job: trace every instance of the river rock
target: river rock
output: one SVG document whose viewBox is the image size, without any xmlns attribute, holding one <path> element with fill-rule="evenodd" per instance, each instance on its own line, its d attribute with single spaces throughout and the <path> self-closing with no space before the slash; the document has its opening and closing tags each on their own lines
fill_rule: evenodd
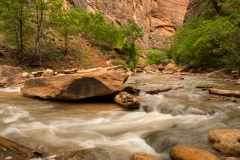
<svg viewBox="0 0 240 160">
<path fill-rule="evenodd" d="M 54 71 L 50 69 L 46 69 L 48 70 L 45 70 L 43 74 L 42 73 L 41 77 L 49 77 L 54 75 Z"/>
<path fill-rule="evenodd" d="M 30 74 L 27 72 L 23 72 L 21 76 L 21 78 L 30 78 Z"/>
<path fill-rule="evenodd" d="M 127 87 L 124 87 L 123 91 L 125 91 L 131 94 L 138 95 L 140 94 L 141 90 L 136 87 L 129 86 L 125 86 Z"/>
<path fill-rule="evenodd" d="M 231 78 L 232 76 L 232 69 L 230 68 L 226 68 L 228 69 L 224 69 L 216 71 L 211 72 L 205 75 L 208 77 L 213 78 Z"/>
<path fill-rule="evenodd" d="M 209 140 L 213 148 L 219 151 L 223 154 L 227 156 L 232 156 L 239 157 L 240 155 L 240 130 L 238 129 L 213 129 L 215 130 L 211 130 L 208 135 Z"/>
<path fill-rule="evenodd" d="M 210 94 L 221 95 L 222 96 L 235 97 L 240 98 L 240 91 L 236 90 L 227 90 L 214 88 L 210 88 L 209 91 Z"/>
<path fill-rule="evenodd" d="M 0 65 L 0 87 L 3 87 L 11 85 L 17 85 L 19 84 L 19 80 L 23 73 L 24 72 L 21 67 L 13 67 L 4 65 Z"/>
<path fill-rule="evenodd" d="M 175 147 L 171 150 L 170 155 L 171 159 L 174 160 L 219 160 L 216 156 L 209 152 L 201 149 L 192 148 L 184 146 L 179 146 Z"/>
<path fill-rule="evenodd" d="M 162 160 L 158 158 L 149 154 L 141 153 L 136 153 L 132 155 L 130 160 Z"/>
<path fill-rule="evenodd" d="M 105 160 L 112 159 L 111 156 L 111 154 L 104 149 L 100 148 L 91 148 L 89 149 L 79 150 L 71 153 L 65 156 L 64 159 L 65 160 Z"/>
<path fill-rule="evenodd" d="M 159 66 L 155 64 L 151 64 L 153 65 L 148 65 L 143 69 L 147 72 L 159 72 L 159 68 L 158 70 Z"/>
<path fill-rule="evenodd" d="M 77 100 L 85 98 L 115 94 L 121 91 L 123 87 L 123 83 L 125 82 L 127 76 L 125 73 L 118 71 L 109 71 L 103 70 L 98 72 L 90 72 L 74 74 L 64 75 L 60 76 L 44 77 L 39 77 L 26 80 L 25 84 L 21 87 L 21 91 L 24 96 L 29 97 L 34 97 L 46 99 L 67 100 Z"/>
<path fill-rule="evenodd" d="M 124 91 L 121 92 L 115 95 L 114 100 L 116 103 L 128 109 L 138 109 L 140 105 L 139 101 L 132 95 Z"/>
</svg>

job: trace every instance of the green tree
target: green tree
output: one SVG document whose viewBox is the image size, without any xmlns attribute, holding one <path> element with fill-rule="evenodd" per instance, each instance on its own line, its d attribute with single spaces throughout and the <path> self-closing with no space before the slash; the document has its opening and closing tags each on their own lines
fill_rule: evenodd
<svg viewBox="0 0 240 160">
<path fill-rule="evenodd" d="M 50 1 L 40 0 L 36 0 L 34 4 L 35 14 L 35 18 L 36 32 L 34 52 L 33 61 L 33 65 L 36 65 L 37 63 L 37 55 L 39 58 L 40 66 L 42 62 L 41 47 L 41 40 L 43 33 L 44 25 L 48 16 L 47 11 L 49 11 Z"/>
<path fill-rule="evenodd" d="M 2 33 L 5 35 L 5 40 L 6 38 L 7 42 L 14 46 L 17 50 L 18 58 L 22 61 L 24 57 L 24 51 L 26 43 L 26 38 L 27 40 L 30 34 L 28 32 L 32 26 L 27 23 L 29 16 L 29 12 L 25 12 L 28 10 L 28 6 L 25 0 L 3 0 L 5 1 L 0 1 L 0 6 L 1 4 L 0 11 L 0 18 L 1 24 L 0 28 Z"/>
<path fill-rule="evenodd" d="M 57 30 L 64 39 L 64 43 L 65 47 L 63 55 L 67 55 L 69 47 L 69 36 L 74 35 L 78 34 L 77 29 L 77 25 L 76 21 L 77 17 L 75 15 L 77 14 L 74 12 L 78 12 L 78 9 L 74 8 L 70 10 L 67 10 L 63 8 L 63 5 L 64 1 L 62 0 L 52 0 L 51 12 L 50 16 L 51 24 L 55 26 L 55 30 Z"/>
<path fill-rule="evenodd" d="M 194 18 L 183 27 L 178 30 L 175 36 L 175 40 L 169 51 L 169 52 L 172 57 L 177 63 L 184 64 L 189 64 L 193 67 L 197 68 L 202 66 L 213 67 L 233 67 L 240 64 L 239 43 L 239 28 L 240 24 L 239 18 L 240 2 L 236 0 L 237 1 L 223 0 L 219 1 L 215 0 L 208 0 L 203 7 L 203 14 L 199 17 Z"/>
<path fill-rule="evenodd" d="M 132 69 L 134 69 L 138 61 L 138 59 L 140 52 L 140 47 L 139 47 L 135 44 L 136 40 L 143 37 L 143 33 L 142 30 L 137 24 L 134 20 L 133 20 L 128 23 L 129 24 L 122 25 L 122 32 L 124 36 L 126 41 L 123 45 L 122 50 L 122 52 L 126 54 L 126 58 L 128 66 Z"/>
<path fill-rule="evenodd" d="M 165 64 L 169 63 L 168 57 L 166 53 L 162 51 L 158 50 L 154 49 L 156 50 L 149 50 L 147 54 L 147 57 L 145 61 L 145 65 L 158 64 L 156 65 L 162 64 L 167 65 Z"/>
</svg>

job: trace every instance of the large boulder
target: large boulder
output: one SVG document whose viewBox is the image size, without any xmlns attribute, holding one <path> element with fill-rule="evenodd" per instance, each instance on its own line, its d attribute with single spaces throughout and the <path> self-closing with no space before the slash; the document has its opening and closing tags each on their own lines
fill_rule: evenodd
<svg viewBox="0 0 240 160">
<path fill-rule="evenodd" d="M 19 84 L 19 80 L 22 75 L 24 72 L 21 67 L 13 67 L 4 65 L 0 65 L 0 87 L 5 87 L 11 85 L 17 85 Z"/>
<path fill-rule="evenodd" d="M 213 148 L 219 151 L 224 154 L 224 155 L 229 156 L 239 157 L 240 155 L 240 130 L 238 129 L 213 129 L 215 130 L 211 130 L 208 135 L 209 139 L 210 142 Z"/>
<path fill-rule="evenodd" d="M 117 93 L 121 91 L 123 87 L 123 84 L 126 80 L 127 76 L 124 72 L 116 71 L 109 71 L 103 70 L 98 72 L 90 72 L 74 74 L 58 76 L 46 77 L 42 77 L 34 78 L 26 80 L 25 84 L 21 87 L 21 91 L 24 96 L 29 97 L 36 97 L 46 99 L 69 100 L 77 100 L 85 98 L 100 96 L 108 95 Z"/>
<path fill-rule="evenodd" d="M 216 156 L 209 152 L 201 149 L 192 148 L 184 146 L 178 146 L 176 147 L 175 147 L 171 150 L 170 155 L 172 160 L 219 160 Z"/>
</svg>

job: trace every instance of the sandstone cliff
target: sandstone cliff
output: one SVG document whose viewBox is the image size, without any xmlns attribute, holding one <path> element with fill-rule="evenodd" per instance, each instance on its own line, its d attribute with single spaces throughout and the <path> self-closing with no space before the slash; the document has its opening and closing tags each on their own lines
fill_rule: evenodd
<svg viewBox="0 0 240 160">
<path fill-rule="evenodd" d="M 151 48 L 160 48 L 158 49 L 164 48 L 167 44 L 167 39 L 173 35 L 178 27 L 182 26 L 185 14 L 188 6 L 189 0 L 67 0 L 73 5 L 78 6 L 86 9 L 91 12 L 96 12 L 98 11 L 103 12 L 107 21 L 112 21 L 117 24 L 121 24 L 133 18 L 143 29 L 145 34 L 141 42 L 139 42 L 143 50 L 147 50 Z"/>
<path fill-rule="evenodd" d="M 187 11 L 185 15 L 184 22 L 185 23 L 190 20 L 193 16 L 196 16 L 200 14 L 201 5 L 207 0 L 190 0 L 189 5 L 188 3 Z"/>
</svg>

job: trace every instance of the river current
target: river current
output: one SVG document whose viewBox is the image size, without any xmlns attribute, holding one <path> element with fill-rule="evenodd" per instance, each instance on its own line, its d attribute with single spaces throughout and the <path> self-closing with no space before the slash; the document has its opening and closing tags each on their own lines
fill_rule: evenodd
<svg viewBox="0 0 240 160">
<path fill-rule="evenodd" d="M 141 102 L 141 106 L 139 110 L 128 111 L 111 102 L 61 102 L 27 98 L 22 96 L 19 88 L 6 88 L 0 89 L 0 135 L 6 138 L 10 139 L 30 148 L 50 153 L 53 155 L 47 159 L 55 160 L 54 155 L 66 154 L 77 150 L 96 147 L 106 149 L 105 153 L 99 156 L 99 160 L 129 160 L 132 154 L 137 153 L 147 153 L 166 160 L 170 159 L 169 154 L 170 150 L 175 146 L 181 145 L 208 150 L 221 159 L 226 158 L 210 147 L 208 140 L 208 132 L 215 128 L 240 128 L 240 102 L 235 102 L 229 101 L 224 97 L 214 95 L 195 87 L 200 86 L 239 90 L 240 87 L 235 86 L 233 82 L 220 79 L 185 76 L 183 81 L 170 75 L 138 74 L 129 78 L 126 84 L 135 85 L 142 91 L 139 97 Z M 183 86 L 183 88 L 153 95 L 145 94 L 147 90 L 159 88 L 166 86 Z M 0 153 L 0 159 L 18 159 L 7 153 Z"/>
</svg>

